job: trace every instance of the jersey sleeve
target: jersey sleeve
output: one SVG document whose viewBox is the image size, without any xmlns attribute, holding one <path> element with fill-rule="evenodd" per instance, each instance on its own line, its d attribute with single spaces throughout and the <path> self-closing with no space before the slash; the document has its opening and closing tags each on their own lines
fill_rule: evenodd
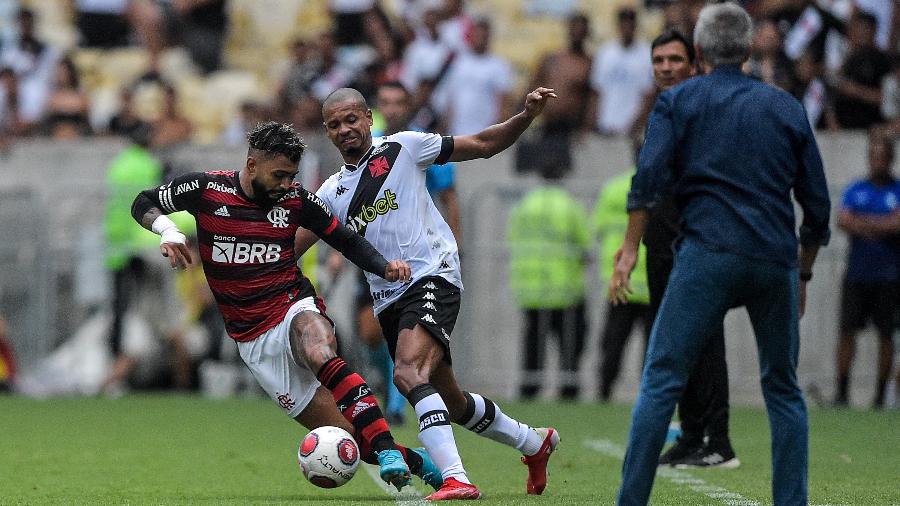
<svg viewBox="0 0 900 506">
<path fill-rule="evenodd" d="M 332 233 L 338 226 L 338 221 L 333 215 L 329 208 L 321 198 L 315 194 L 310 192 L 304 188 L 301 188 L 301 193 L 302 205 L 300 213 L 300 225 L 316 234 L 321 238 L 324 238 Z"/>
<path fill-rule="evenodd" d="M 404 147 L 411 152 L 416 164 L 423 170 L 433 164 L 443 164 L 447 162 L 452 154 L 454 145 L 452 136 L 442 136 L 438 134 L 406 131 L 391 135 L 390 139 L 398 142 Z"/>
<path fill-rule="evenodd" d="M 138 221 L 152 207 L 158 208 L 165 214 L 170 214 L 179 211 L 186 211 L 195 215 L 199 207 L 203 192 L 208 181 L 208 173 L 200 172 L 193 172 L 178 176 L 167 183 L 155 188 L 148 189 L 139 193 L 132 206 L 132 213 Z"/>
</svg>

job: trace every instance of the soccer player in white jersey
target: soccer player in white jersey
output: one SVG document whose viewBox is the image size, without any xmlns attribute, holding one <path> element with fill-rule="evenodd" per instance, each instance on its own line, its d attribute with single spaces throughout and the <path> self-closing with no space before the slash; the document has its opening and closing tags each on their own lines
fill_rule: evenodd
<svg viewBox="0 0 900 506">
<path fill-rule="evenodd" d="M 425 188 L 425 169 L 431 164 L 491 157 L 512 145 L 541 111 L 548 99 L 557 97 L 552 89 L 538 88 L 527 95 L 523 111 L 503 122 L 475 134 L 455 137 L 407 131 L 372 139 L 372 114 L 363 96 L 356 90 L 345 88 L 333 92 L 322 104 L 326 134 L 341 153 L 346 164 L 322 185 L 317 194 L 333 211 L 340 222 L 365 236 L 384 256 L 406 259 L 414 275 L 411 283 L 387 282 L 367 274 L 377 315 L 395 362 L 394 382 L 414 408 L 419 421 L 419 437 L 441 471 L 445 482 L 428 500 L 477 499 L 482 494 L 467 478 L 450 425 L 453 421 L 478 434 L 520 450 L 528 470 L 526 489 L 529 494 L 541 494 L 546 486 L 547 462 L 561 439 L 554 428 L 532 428 L 505 415 L 494 402 L 478 394 L 463 391 L 458 385 L 451 366 L 450 338 L 458 313 L 462 286 L 456 240 Z M 315 239 L 314 235 L 298 237 L 297 247 L 302 253 Z"/>
</svg>

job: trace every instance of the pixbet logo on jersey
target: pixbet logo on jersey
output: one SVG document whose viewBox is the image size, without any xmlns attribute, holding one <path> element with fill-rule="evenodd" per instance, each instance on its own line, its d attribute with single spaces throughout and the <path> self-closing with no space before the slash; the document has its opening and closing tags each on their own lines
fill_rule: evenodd
<svg viewBox="0 0 900 506">
<path fill-rule="evenodd" d="M 234 237 L 215 235 L 212 250 L 212 261 L 217 263 L 240 264 L 273 263 L 279 261 L 281 256 L 281 246 L 276 244 L 244 243 L 240 242 L 236 242 Z"/>
<path fill-rule="evenodd" d="M 371 206 L 363 205 L 358 215 L 352 218 L 348 226 L 359 233 L 363 232 L 368 224 L 372 222 L 379 216 L 387 214 L 390 210 L 395 210 L 399 208 L 398 204 L 395 201 L 397 195 L 389 190 L 384 190 L 384 197 L 377 199 Z"/>
</svg>

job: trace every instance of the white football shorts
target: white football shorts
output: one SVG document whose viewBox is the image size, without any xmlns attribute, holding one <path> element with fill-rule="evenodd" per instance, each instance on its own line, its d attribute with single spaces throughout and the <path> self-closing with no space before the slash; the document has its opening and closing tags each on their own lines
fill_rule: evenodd
<svg viewBox="0 0 900 506">
<path fill-rule="evenodd" d="M 298 416 L 310 402 L 320 384 L 315 375 L 305 363 L 300 364 L 296 363 L 291 353 L 289 332 L 291 320 L 300 312 L 311 311 L 321 314 L 313 297 L 307 297 L 298 301 L 290 307 L 283 320 L 276 326 L 251 341 L 237 343 L 240 356 L 260 385 L 291 419 Z"/>
</svg>

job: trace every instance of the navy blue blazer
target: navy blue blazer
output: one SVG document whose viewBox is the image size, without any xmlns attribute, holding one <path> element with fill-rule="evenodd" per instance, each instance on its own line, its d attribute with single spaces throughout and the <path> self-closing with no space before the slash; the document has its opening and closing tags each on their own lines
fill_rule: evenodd
<svg viewBox="0 0 900 506">
<path fill-rule="evenodd" d="M 804 212 L 799 241 L 803 244 L 827 244 L 830 234 L 829 225 L 830 202 L 820 154 L 802 105 L 789 94 L 741 73 L 739 65 L 719 66 L 710 74 L 688 80 L 660 94 L 652 112 L 627 203 L 628 210 L 651 208 L 664 194 L 673 193 L 682 218 L 681 231 L 683 236 L 697 239 L 712 249 L 793 266 L 797 265 L 798 249 L 792 193 Z"/>
</svg>

